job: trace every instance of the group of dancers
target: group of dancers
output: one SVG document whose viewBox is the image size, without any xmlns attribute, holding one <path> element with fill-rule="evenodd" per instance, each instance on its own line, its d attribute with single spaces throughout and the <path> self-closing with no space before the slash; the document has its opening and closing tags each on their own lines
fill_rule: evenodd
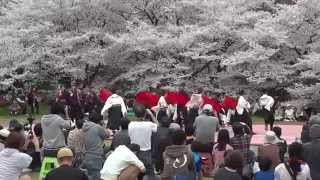
<svg viewBox="0 0 320 180">
<path fill-rule="evenodd" d="M 168 91 L 159 95 L 153 92 L 147 91 L 141 91 L 134 95 L 122 97 L 116 94 L 110 94 L 109 97 L 105 98 L 104 106 L 100 111 L 104 118 L 108 122 L 107 125 L 108 129 L 116 130 L 120 128 L 120 119 L 126 117 L 131 117 L 132 111 L 133 113 L 134 104 L 142 104 L 151 111 L 159 122 L 163 116 L 167 116 L 175 123 L 179 124 L 181 127 L 192 126 L 196 117 L 202 112 L 203 107 L 207 104 L 211 105 L 213 110 L 211 115 L 218 118 L 221 125 L 231 125 L 236 122 L 240 122 L 245 123 L 252 131 L 252 120 L 251 116 L 253 108 L 244 93 L 240 92 L 238 97 L 225 96 L 225 95 L 219 98 L 215 98 L 204 95 L 203 91 L 199 90 L 190 96 L 183 90 L 176 91 Z M 275 102 L 274 98 L 264 92 L 256 103 L 259 107 L 260 113 L 263 117 L 265 122 L 265 130 L 272 129 L 275 120 L 274 115 L 275 110 L 274 106 Z M 104 90 L 100 89 L 99 97 L 104 97 L 101 94 Z"/>
</svg>

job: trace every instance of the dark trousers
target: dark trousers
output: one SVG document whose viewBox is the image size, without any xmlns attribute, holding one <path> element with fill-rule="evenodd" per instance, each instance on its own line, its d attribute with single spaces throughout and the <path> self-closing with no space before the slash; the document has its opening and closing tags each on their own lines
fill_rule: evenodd
<svg viewBox="0 0 320 180">
<path fill-rule="evenodd" d="M 265 109 L 263 109 L 263 115 L 266 127 L 268 127 L 269 124 L 270 126 L 270 130 L 272 130 L 275 119 L 272 111 L 269 111 Z"/>
<path fill-rule="evenodd" d="M 148 180 L 155 180 L 154 166 L 153 165 L 152 158 L 152 154 L 151 150 L 147 151 L 140 151 L 138 154 L 138 158 L 142 161 L 145 166 L 146 170 L 146 173 L 144 174 L 141 173 L 138 177 L 139 180 L 143 180 L 144 175 L 147 175 L 148 176 Z"/>
</svg>

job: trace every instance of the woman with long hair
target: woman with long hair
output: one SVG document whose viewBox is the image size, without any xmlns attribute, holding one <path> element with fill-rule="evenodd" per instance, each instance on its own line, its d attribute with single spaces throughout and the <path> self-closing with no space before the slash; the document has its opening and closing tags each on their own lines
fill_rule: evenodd
<svg viewBox="0 0 320 180">
<path fill-rule="evenodd" d="M 227 129 L 221 129 L 218 134 L 217 142 L 213 147 L 212 156 L 213 154 L 214 164 L 214 172 L 224 164 L 224 155 L 227 150 L 233 150 L 232 146 L 230 144 L 230 138 L 229 133 Z"/>
<path fill-rule="evenodd" d="M 288 149 L 289 154 L 289 158 L 288 162 L 282 163 L 278 165 L 275 169 L 275 180 L 312 180 L 311 176 L 310 175 L 310 169 L 308 165 L 303 160 L 302 156 L 303 152 L 303 148 L 302 144 L 295 142 L 289 146 L 289 151 Z"/>
</svg>

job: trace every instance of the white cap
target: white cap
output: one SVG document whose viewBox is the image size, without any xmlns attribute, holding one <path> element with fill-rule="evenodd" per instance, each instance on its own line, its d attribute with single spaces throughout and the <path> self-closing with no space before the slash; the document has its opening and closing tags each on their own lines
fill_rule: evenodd
<svg viewBox="0 0 320 180">
<path fill-rule="evenodd" d="M 265 133 L 265 137 L 264 140 L 265 144 L 277 144 L 279 141 L 278 137 L 276 135 L 273 131 L 268 131 Z"/>
<path fill-rule="evenodd" d="M 213 110 L 213 109 L 212 105 L 208 104 L 205 104 L 203 107 L 203 111 L 208 110 L 210 112 L 214 111 Z"/>
<path fill-rule="evenodd" d="M 9 130 L 5 129 L 1 129 L 0 132 L 0 136 L 7 138 L 9 136 L 10 132 Z"/>
</svg>

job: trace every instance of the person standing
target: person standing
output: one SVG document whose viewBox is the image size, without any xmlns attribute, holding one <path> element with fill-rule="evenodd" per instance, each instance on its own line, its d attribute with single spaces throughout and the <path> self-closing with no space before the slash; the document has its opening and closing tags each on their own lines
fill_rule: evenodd
<svg viewBox="0 0 320 180">
<path fill-rule="evenodd" d="M 320 179 L 320 157 L 318 152 L 320 152 L 320 125 L 316 124 L 314 124 L 310 129 L 310 135 L 312 139 L 312 141 L 304 144 L 303 146 L 304 152 L 303 151 L 304 158 L 303 158 L 306 162 L 310 166 L 311 174 L 312 179 L 317 180 L 315 179 Z"/>
<path fill-rule="evenodd" d="M 76 128 L 69 132 L 68 139 L 68 147 L 73 150 L 74 154 L 74 164 L 73 162 L 74 167 L 80 167 L 82 164 L 85 151 L 84 141 L 84 137 L 82 129 L 84 123 L 84 119 L 79 119 L 77 120 L 76 121 Z"/>
<path fill-rule="evenodd" d="M 42 116 L 41 120 L 41 124 L 43 135 L 42 133 L 43 138 L 43 142 L 44 156 L 56 157 L 56 153 L 58 152 L 58 149 L 66 146 L 66 142 L 63 130 L 66 129 L 70 129 L 72 125 L 70 121 L 66 121 L 59 115 L 64 114 L 64 108 L 60 105 L 56 103 L 55 103 L 51 105 L 49 114 Z"/>
<path fill-rule="evenodd" d="M 265 129 L 267 132 L 268 128 L 268 125 L 270 125 L 270 130 L 272 130 L 275 119 L 274 117 L 273 108 L 275 102 L 273 98 L 265 93 L 259 98 L 259 103 L 262 108 L 263 112 L 263 115 L 265 123 Z"/>
<path fill-rule="evenodd" d="M 114 150 L 115 149 L 119 146 L 121 145 L 125 145 L 127 146 L 131 144 L 130 139 L 128 132 L 128 128 L 130 121 L 126 119 L 125 119 L 121 121 L 121 131 L 118 131 L 114 136 L 112 140 L 111 148 Z"/>
<path fill-rule="evenodd" d="M 123 117 L 126 117 L 127 112 L 127 108 L 122 97 L 116 94 L 112 94 L 106 101 L 104 106 L 102 110 L 101 109 L 101 114 L 102 116 L 106 116 L 107 114 L 108 120 L 107 127 L 112 130 L 119 130 L 121 125 L 121 121 Z"/>
<path fill-rule="evenodd" d="M 240 124 L 242 123 L 236 123 L 232 125 L 232 128 L 234 133 L 234 137 L 232 137 L 230 141 L 230 145 L 236 150 L 240 151 L 243 155 L 245 164 L 251 163 L 250 162 L 250 156 L 249 158 L 251 139 L 251 132 L 247 132 L 246 133 L 244 128 L 246 127 L 247 129 L 247 131 L 249 131 L 249 128 L 245 125 Z"/>
<path fill-rule="evenodd" d="M 184 131 L 182 130 L 177 130 L 172 132 L 172 141 L 173 145 L 166 147 L 166 148 L 163 154 L 164 164 L 164 169 L 161 175 L 162 180 L 180 179 L 191 180 L 195 180 L 195 176 L 196 172 L 193 156 L 193 154 L 191 150 L 186 143 L 186 136 Z"/>
<path fill-rule="evenodd" d="M 58 151 L 57 156 L 57 158 L 60 165 L 59 167 L 49 172 L 45 179 L 46 180 L 89 180 L 87 176 L 84 172 L 79 169 L 75 168 L 72 167 L 73 163 L 73 153 L 71 149 L 67 148 L 62 148 Z"/>
<path fill-rule="evenodd" d="M 242 89 L 239 93 L 240 96 L 239 96 L 238 100 L 234 117 L 233 122 L 232 120 L 231 124 L 235 122 L 241 122 L 245 123 L 250 129 L 252 133 L 252 120 L 250 114 L 250 110 L 251 106 L 249 102 L 245 99 L 244 95 L 244 91 Z"/>
<path fill-rule="evenodd" d="M 104 160 L 104 140 L 106 140 L 111 134 L 111 133 L 104 129 L 99 123 L 100 123 L 102 119 L 100 115 L 96 113 L 91 113 L 89 116 L 89 121 L 85 122 L 82 128 L 84 139 L 85 151 L 84 164 L 87 169 L 89 178 L 89 180 L 100 180 L 100 170 L 102 169 Z"/>
<path fill-rule="evenodd" d="M 144 163 L 146 170 L 146 175 L 148 176 L 149 180 L 154 180 L 155 178 L 154 168 L 152 160 L 152 147 L 151 143 L 152 133 L 158 132 L 157 131 L 158 123 L 156 122 L 145 121 L 146 114 L 146 110 L 144 106 L 142 105 L 136 105 L 134 108 L 135 113 L 138 119 L 138 121 L 132 122 L 129 124 L 128 133 L 132 144 L 136 144 L 140 146 L 140 151 L 138 155 L 138 158 Z M 140 176 L 139 180 L 143 178 L 144 177 Z"/>
<path fill-rule="evenodd" d="M 212 116 L 213 112 L 213 109 L 211 105 L 207 104 L 203 106 L 203 109 L 202 114 L 197 117 L 194 122 L 193 126 L 195 129 L 195 133 L 196 141 L 199 141 L 204 146 L 203 151 L 206 152 L 210 153 L 212 152 L 212 148 L 214 144 L 216 131 L 219 130 L 220 127 L 218 118 Z"/>
<path fill-rule="evenodd" d="M 33 114 L 34 114 L 34 111 L 35 97 L 32 89 L 30 87 L 30 89 L 27 93 L 27 102 L 30 108 L 30 113 Z"/>
</svg>

